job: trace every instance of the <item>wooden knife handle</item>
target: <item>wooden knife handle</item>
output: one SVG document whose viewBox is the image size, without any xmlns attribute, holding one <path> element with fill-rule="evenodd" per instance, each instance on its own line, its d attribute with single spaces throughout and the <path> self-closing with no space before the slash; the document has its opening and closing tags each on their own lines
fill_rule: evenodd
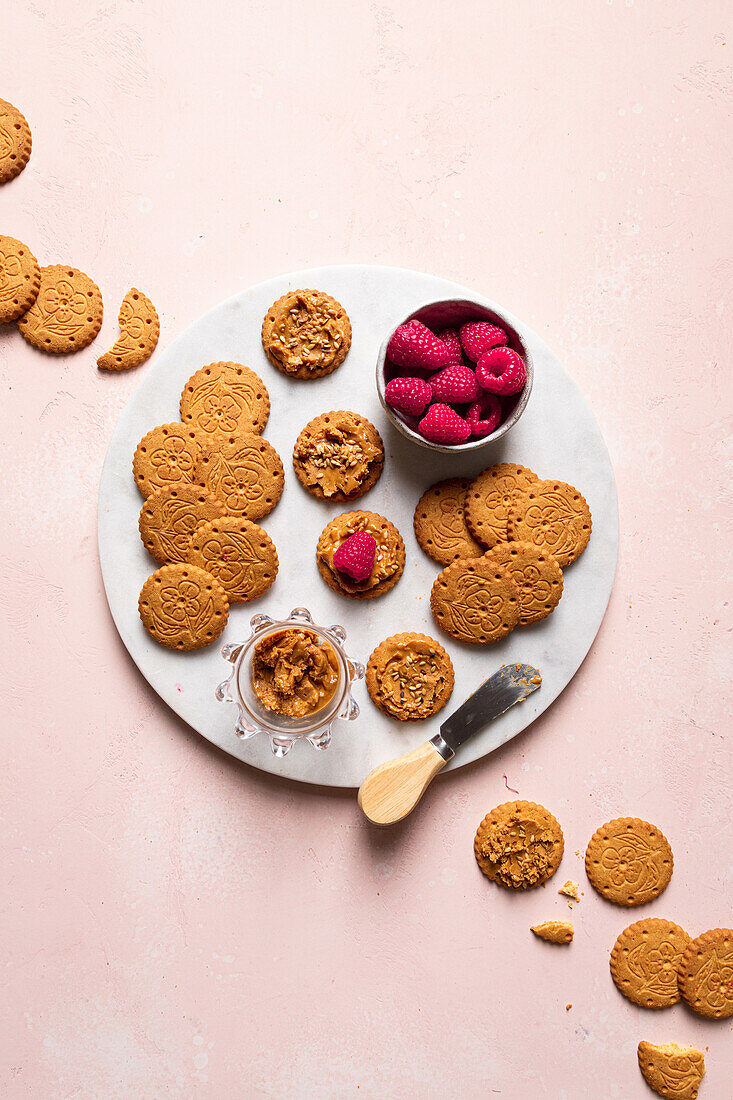
<svg viewBox="0 0 733 1100">
<path fill-rule="evenodd" d="M 376 767 L 364 780 L 358 792 L 358 803 L 364 814 L 372 823 L 382 826 L 393 824 L 405 818 L 415 807 L 432 780 L 447 762 L 430 742 L 426 743 L 402 756 Z"/>
</svg>

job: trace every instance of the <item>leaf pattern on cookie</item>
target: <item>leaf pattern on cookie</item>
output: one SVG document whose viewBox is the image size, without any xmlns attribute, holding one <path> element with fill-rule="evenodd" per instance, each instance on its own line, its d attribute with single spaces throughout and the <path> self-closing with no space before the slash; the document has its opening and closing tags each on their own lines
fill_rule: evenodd
<svg viewBox="0 0 733 1100">
<path fill-rule="evenodd" d="M 160 331 L 158 314 L 149 298 L 134 286 L 125 296 L 122 302 L 118 317 L 120 333 L 112 347 L 96 361 L 100 369 L 113 370 L 126 370 L 134 368 L 150 357 L 158 342 Z"/>
<path fill-rule="evenodd" d="M 20 259 L 15 250 L 0 244 L 0 304 L 4 305 L 12 300 L 22 283 L 23 273 Z"/>
<path fill-rule="evenodd" d="M 259 434 L 265 427 L 269 415 L 270 403 L 266 387 L 257 374 L 244 365 L 231 362 L 216 362 L 202 368 L 189 379 L 181 395 L 180 410 L 183 422 L 191 424 L 207 438 L 214 440 L 238 434 L 249 433 Z"/>
<path fill-rule="evenodd" d="M 586 871 L 593 886 L 609 900 L 629 906 L 642 904 L 659 895 L 669 882 L 673 867 L 673 856 L 668 841 L 656 827 L 638 819 L 622 818 L 607 823 L 595 832 L 590 841 L 586 853 Z"/>
<path fill-rule="evenodd" d="M 688 945 L 678 968 L 678 979 L 681 994 L 687 1003 L 701 1016 L 718 1019 L 733 1016 L 733 929 L 717 928 L 708 931 L 699 936 Z"/>
<path fill-rule="evenodd" d="M 163 566 L 147 579 L 140 593 L 139 608 L 143 624 L 153 637 L 166 647 L 186 651 L 210 644 L 223 630 L 228 614 L 228 604 L 223 590 L 213 576 L 191 565 L 174 564 Z"/>
<path fill-rule="evenodd" d="M 60 354 L 80 350 L 89 344 L 97 335 L 102 323 L 102 298 L 98 287 L 89 276 L 79 270 L 61 265 L 50 265 L 40 269 L 40 288 L 37 296 L 31 307 L 17 321 L 20 332 L 29 342 L 40 349 L 51 353 Z"/>
<path fill-rule="evenodd" d="M 460 559 L 445 568 L 435 581 L 431 593 L 431 608 L 438 624 L 448 633 L 460 640 L 476 644 L 483 644 L 499 640 L 511 631 L 519 620 L 518 590 L 508 570 L 485 558 Z"/>
<path fill-rule="evenodd" d="M 477 540 L 489 548 L 507 539 L 507 519 L 510 506 L 517 494 L 538 480 L 532 470 L 519 465 L 510 463 L 500 463 L 485 470 L 472 481 L 466 495 L 466 517 L 469 529 Z"/>
<path fill-rule="evenodd" d="M 200 524 L 191 540 L 188 556 L 189 561 L 215 576 L 226 592 L 230 602 L 246 602 L 263 594 L 274 582 L 278 569 L 278 560 L 275 546 L 265 531 L 255 523 L 242 518 L 226 516 L 219 519 Z"/>
<path fill-rule="evenodd" d="M 233 438 L 204 452 L 197 467 L 197 473 L 211 493 L 221 501 L 230 515 L 256 520 L 270 512 L 280 498 L 284 480 L 284 471 L 278 454 L 270 444 L 254 433 Z"/>
<path fill-rule="evenodd" d="M 551 552 L 561 566 L 569 564 L 580 555 L 589 541 L 592 525 L 591 515 L 586 501 L 574 487 L 563 482 L 541 481 L 516 494 L 509 509 L 507 524 L 507 535 L 511 541 L 528 541 Z"/>
<path fill-rule="evenodd" d="M 673 1043 L 658 1046 L 642 1040 L 638 1046 L 638 1061 L 641 1072 L 651 1089 L 669 1100 L 695 1100 L 701 1082 L 705 1074 L 704 1053 L 692 1047 L 683 1047 Z"/>
</svg>

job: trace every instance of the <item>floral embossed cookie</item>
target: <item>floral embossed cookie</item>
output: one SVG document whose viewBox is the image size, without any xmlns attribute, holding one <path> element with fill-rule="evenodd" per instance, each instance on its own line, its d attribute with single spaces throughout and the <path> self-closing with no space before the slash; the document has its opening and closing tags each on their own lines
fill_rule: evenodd
<svg viewBox="0 0 733 1100">
<path fill-rule="evenodd" d="M 519 625 L 524 626 L 540 621 L 549 615 L 557 605 L 563 593 L 563 578 L 561 569 L 552 554 L 526 542 L 507 542 L 498 544 L 485 555 L 487 559 L 507 569 L 519 588 Z"/>
<path fill-rule="evenodd" d="M 700 1015 L 709 1018 L 721 1019 L 733 1016 L 733 929 L 717 928 L 703 933 L 688 944 L 678 966 L 678 982 L 681 995 L 689 1006 Z"/>
<path fill-rule="evenodd" d="M 670 881 L 673 869 L 673 854 L 667 839 L 656 826 L 635 818 L 619 818 L 606 823 L 594 833 L 588 845 L 585 857 L 586 872 L 593 887 L 608 900 L 620 905 L 631 907 L 647 903 L 661 894 Z"/>
<path fill-rule="evenodd" d="M 157 345 L 160 329 L 158 314 L 149 298 L 134 286 L 123 298 L 118 317 L 120 335 L 111 348 L 103 355 L 97 359 L 97 364 L 100 369 L 114 371 L 126 371 L 139 365 L 149 358 Z"/>
<path fill-rule="evenodd" d="M 196 433 L 181 423 L 175 422 L 155 427 L 146 434 L 138 445 L 133 460 L 133 475 L 140 491 L 145 499 L 158 489 L 179 484 L 198 484 L 196 477 L 196 465 L 202 451 Z"/>
<path fill-rule="evenodd" d="M 223 503 L 229 515 L 257 520 L 268 514 L 279 501 L 284 485 L 284 470 L 279 455 L 271 444 L 258 435 L 251 433 L 231 437 L 215 443 L 202 452 L 196 466 L 196 479 Z"/>
<path fill-rule="evenodd" d="M 563 482 L 546 480 L 529 485 L 513 497 L 508 513 L 507 526 L 508 538 L 513 541 L 528 541 L 552 553 L 563 568 L 577 559 L 586 547 L 590 538 L 592 526 L 591 514 L 586 501 L 574 487 Z"/>
<path fill-rule="evenodd" d="M 188 551 L 188 561 L 212 574 L 224 589 L 230 603 L 247 602 L 264 594 L 273 583 L 278 571 L 278 557 L 274 544 L 266 532 L 256 524 L 244 518 L 228 516 L 202 523 L 193 534 Z"/>
<path fill-rule="evenodd" d="M 174 564 L 161 567 L 144 582 L 139 599 L 139 611 L 142 622 L 149 634 L 163 646 L 181 651 L 190 651 L 209 645 L 221 634 L 227 622 L 229 605 L 225 592 L 217 580 L 207 572 L 195 566 L 186 564 Z"/>
<path fill-rule="evenodd" d="M 66 354 L 81 350 L 94 340 L 102 324 L 103 308 L 101 292 L 90 277 L 77 269 L 59 264 L 40 268 L 40 288 L 33 304 L 17 321 L 18 328 L 25 339 L 38 349 L 51 354 Z"/>
<path fill-rule="evenodd" d="M 275 367 L 291 378 L 306 379 L 324 376 L 335 370 L 345 359 L 351 345 L 351 324 L 345 311 L 338 301 L 321 291 L 306 289 L 290 291 L 272 304 L 264 319 L 262 329 L 262 344 L 268 358 Z"/>
<path fill-rule="evenodd" d="M 653 1008 L 663 1008 L 677 1003 L 680 998 L 677 980 L 677 966 L 690 940 L 689 935 L 679 926 L 673 922 L 657 918 L 648 918 L 630 925 L 619 935 L 611 952 L 610 967 L 612 977 L 619 991 L 632 1002 L 642 1007 Z"/>
<path fill-rule="evenodd" d="M 403 573 L 405 562 L 405 550 L 402 538 L 396 527 L 383 516 L 367 511 L 354 511 L 341 514 L 329 522 L 320 535 L 316 552 L 317 564 L 320 574 L 333 591 L 353 599 L 369 599 L 383 595 L 395 585 Z M 353 535 L 362 532 L 370 536 L 375 542 L 373 564 L 368 576 L 358 580 L 335 566 L 334 556 L 342 544 Z"/>
<path fill-rule="evenodd" d="M 7 182 L 22 172 L 30 157 L 32 145 L 32 137 L 29 125 L 23 114 L 9 102 L 0 99 L 0 184 Z"/>
<path fill-rule="evenodd" d="M 541 805 L 521 800 L 498 805 L 481 822 L 474 840 L 474 853 L 480 870 L 493 881 L 509 888 L 526 889 L 547 881 L 556 871 L 562 859 L 564 848 L 562 829 L 554 816 Z"/>
<path fill-rule="evenodd" d="M 432 587 L 430 603 L 435 622 L 448 634 L 460 641 L 476 644 L 488 644 L 504 638 L 518 623 L 520 616 L 520 591 L 508 570 L 484 557 L 454 561 L 439 574 Z"/>
<path fill-rule="evenodd" d="M 426 718 L 436 713 L 446 704 L 453 690 L 454 676 L 452 662 L 443 647 L 429 636 L 417 633 L 403 633 L 388 638 L 376 647 L 369 658 L 366 673 L 367 688 L 373 701 L 381 710 L 402 721 Z"/>
<path fill-rule="evenodd" d="M 446 565 L 455 560 L 482 556 L 485 548 L 474 539 L 467 525 L 465 513 L 466 494 L 470 483 L 468 479 L 450 478 L 431 486 L 419 500 L 414 513 L 414 528 L 417 541 L 426 554 L 441 565 Z"/>
<path fill-rule="evenodd" d="M 231 362 L 214 362 L 202 368 L 191 376 L 183 390 L 180 401 L 180 419 L 198 431 L 202 438 L 212 443 L 236 435 L 253 433 L 261 434 L 269 418 L 270 400 L 267 389 L 257 373 L 242 364 Z"/>
<path fill-rule="evenodd" d="M 532 471 L 520 465 L 511 463 L 500 463 L 483 471 L 470 483 L 466 496 L 466 517 L 468 526 L 473 536 L 484 546 L 489 549 L 498 543 L 507 540 L 507 519 L 510 505 L 516 492 L 524 489 L 539 479 Z"/>
<path fill-rule="evenodd" d="M 23 242 L 11 237 L 0 235 L 0 324 L 16 320 L 31 307 L 37 296 L 40 286 L 40 268 L 34 255 Z"/>
<path fill-rule="evenodd" d="M 640 1070 L 645 1080 L 652 1090 L 667 1100 L 696 1100 L 700 1084 L 705 1074 L 705 1063 L 703 1053 L 695 1048 L 671 1043 L 656 1045 L 642 1040 L 638 1046 L 638 1059 Z"/>
<path fill-rule="evenodd" d="M 204 488 L 192 484 L 180 483 L 158 489 L 147 498 L 140 512 L 139 529 L 142 541 L 153 557 L 162 564 L 186 561 L 192 535 L 201 522 L 222 517 L 225 513 L 224 506 Z"/>
<path fill-rule="evenodd" d="M 316 417 L 303 428 L 296 441 L 293 454 L 293 465 L 298 479 L 309 492 L 320 499 L 344 503 L 362 496 L 374 486 L 382 473 L 384 461 L 384 452 L 382 440 L 377 430 L 364 416 L 348 411 L 334 411 Z"/>
</svg>

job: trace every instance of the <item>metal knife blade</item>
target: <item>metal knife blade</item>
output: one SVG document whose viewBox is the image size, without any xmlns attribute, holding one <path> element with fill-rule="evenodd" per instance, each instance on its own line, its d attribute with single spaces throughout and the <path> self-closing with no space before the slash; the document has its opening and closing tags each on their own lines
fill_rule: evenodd
<svg viewBox="0 0 733 1100">
<path fill-rule="evenodd" d="M 504 666 L 483 682 L 477 690 L 464 701 L 462 705 L 441 724 L 440 734 L 430 740 L 446 759 L 452 757 L 458 748 L 480 730 L 515 704 L 525 699 L 541 686 L 542 680 L 539 670 L 527 664 L 514 663 Z"/>
</svg>

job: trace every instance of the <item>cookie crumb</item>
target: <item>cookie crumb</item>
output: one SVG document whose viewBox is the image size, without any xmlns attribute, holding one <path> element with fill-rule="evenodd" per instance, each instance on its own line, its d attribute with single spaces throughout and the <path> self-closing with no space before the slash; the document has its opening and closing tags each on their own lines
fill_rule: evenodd
<svg viewBox="0 0 733 1100">
<path fill-rule="evenodd" d="M 567 897 L 575 901 L 580 901 L 579 888 L 579 884 L 572 881 L 572 880 L 568 880 L 559 888 L 558 893 Z"/>
</svg>

